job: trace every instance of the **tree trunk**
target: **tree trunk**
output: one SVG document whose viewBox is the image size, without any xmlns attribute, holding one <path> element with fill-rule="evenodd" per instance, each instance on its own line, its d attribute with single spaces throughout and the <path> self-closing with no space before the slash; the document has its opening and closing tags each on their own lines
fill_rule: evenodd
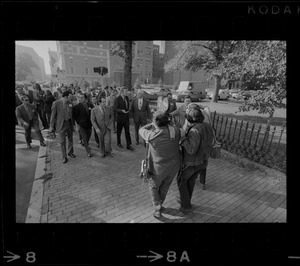
<svg viewBox="0 0 300 266">
<path fill-rule="evenodd" d="M 215 84 L 214 93 L 211 101 L 214 102 L 218 102 L 218 96 L 221 85 L 221 77 L 217 75 L 214 76 L 215 80 Z"/>
<path fill-rule="evenodd" d="M 126 88 L 127 86 L 128 90 L 131 90 L 132 88 L 132 83 L 131 79 L 132 75 L 132 50 L 133 42 L 131 41 L 125 41 L 125 62 L 124 71 L 125 69 L 124 78 L 124 84 Z"/>
</svg>

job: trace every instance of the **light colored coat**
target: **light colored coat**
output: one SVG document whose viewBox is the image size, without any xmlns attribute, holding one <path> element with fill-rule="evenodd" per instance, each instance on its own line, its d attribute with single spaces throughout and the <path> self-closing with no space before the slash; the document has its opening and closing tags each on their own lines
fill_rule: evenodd
<svg viewBox="0 0 300 266">
<path fill-rule="evenodd" d="M 99 106 L 95 106 L 91 111 L 91 121 L 92 125 L 95 130 L 100 129 L 101 134 L 105 134 L 106 130 L 111 128 L 111 110 L 109 107 L 105 106 L 104 105 L 105 111 L 105 115 Z"/>
</svg>

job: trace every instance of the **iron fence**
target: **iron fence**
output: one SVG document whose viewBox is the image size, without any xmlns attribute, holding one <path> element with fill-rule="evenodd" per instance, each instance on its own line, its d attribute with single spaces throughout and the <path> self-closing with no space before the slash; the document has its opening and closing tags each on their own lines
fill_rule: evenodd
<svg viewBox="0 0 300 266">
<path fill-rule="evenodd" d="M 264 124 L 259 124 L 242 120 L 227 117 L 216 113 L 216 110 L 212 116 L 212 125 L 215 130 L 217 140 L 222 144 L 222 148 L 230 152 L 246 158 L 253 161 L 278 170 L 285 173 L 286 171 L 286 124 L 284 124 L 280 127 L 272 126 L 268 127 Z"/>
</svg>

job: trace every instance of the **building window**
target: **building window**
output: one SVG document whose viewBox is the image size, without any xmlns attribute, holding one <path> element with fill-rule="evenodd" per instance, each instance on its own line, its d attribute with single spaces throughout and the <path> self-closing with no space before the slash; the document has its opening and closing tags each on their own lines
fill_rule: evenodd
<svg viewBox="0 0 300 266">
<path fill-rule="evenodd" d="M 83 59 L 85 60 L 85 64 L 88 64 L 88 58 Z"/>
<path fill-rule="evenodd" d="M 86 75 L 90 74 L 88 72 L 88 68 L 85 68 Z"/>
<path fill-rule="evenodd" d="M 74 74 L 74 69 L 75 68 L 71 67 L 71 74 Z"/>
</svg>

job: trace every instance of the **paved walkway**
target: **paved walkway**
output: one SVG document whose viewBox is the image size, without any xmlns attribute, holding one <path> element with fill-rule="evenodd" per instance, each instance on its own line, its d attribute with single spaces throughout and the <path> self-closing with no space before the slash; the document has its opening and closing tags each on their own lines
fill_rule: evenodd
<svg viewBox="0 0 300 266">
<path fill-rule="evenodd" d="M 142 187 L 142 181 L 138 178 L 140 171 L 140 163 L 144 155 L 145 150 L 143 145 L 133 145 L 136 150 L 132 152 L 125 149 L 121 149 L 116 146 L 116 134 L 112 134 L 112 142 L 114 158 L 101 158 L 92 134 L 90 145 L 92 149 L 93 157 L 88 159 L 84 148 L 78 142 L 78 134 L 74 132 L 74 145 L 75 159 L 69 158 L 68 164 L 62 164 L 61 152 L 59 142 L 59 137 L 47 140 L 47 152 L 50 158 L 46 160 L 47 173 L 52 172 L 52 178 L 44 183 L 44 191 L 40 222 L 45 223 L 189 223 L 205 223 L 274 222 L 286 222 L 286 183 L 284 174 L 273 171 L 279 179 L 268 176 L 259 171 L 248 171 L 243 168 L 224 159 L 210 160 L 207 172 L 207 181 L 206 190 L 201 189 L 199 181 L 197 179 L 192 201 L 195 211 L 185 216 L 178 211 L 179 205 L 175 198 L 179 194 L 176 182 L 174 179 L 164 205 L 166 209 L 160 219 L 154 219 L 148 186 L 146 182 Z M 126 146 L 124 132 L 122 132 L 122 145 Z M 134 136 L 133 127 L 131 126 L 131 136 L 134 144 Z"/>
</svg>

